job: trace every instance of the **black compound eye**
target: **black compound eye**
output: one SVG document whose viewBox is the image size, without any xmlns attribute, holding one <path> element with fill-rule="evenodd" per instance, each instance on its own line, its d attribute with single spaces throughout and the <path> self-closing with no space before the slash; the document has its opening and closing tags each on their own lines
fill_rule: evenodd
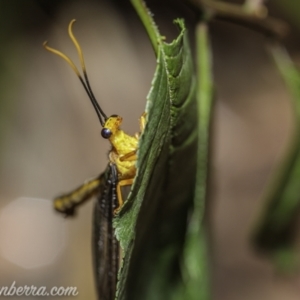
<svg viewBox="0 0 300 300">
<path fill-rule="evenodd" d="M 111 130 L 107 128 L 103 128 L 101 131 L 101 136 L 106 139 L 109 139 L 110 138 L 112 134 Z"/>
</svg>

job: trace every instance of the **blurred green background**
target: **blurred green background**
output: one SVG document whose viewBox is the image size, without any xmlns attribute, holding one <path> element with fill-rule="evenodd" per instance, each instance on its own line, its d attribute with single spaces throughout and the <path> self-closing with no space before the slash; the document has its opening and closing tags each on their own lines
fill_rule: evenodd
<svg viewBox="0 0 300 300">
<path fill-rule="evenodd" d="M 101 139 L 97 118 L 79 81 L 64 61 L 44 50 L 41 44 L 46 40 L 54 47 L 71 56 L 77 62 L 76 52 L 67 35 L 67 27 L 70 19 L 77 18 L 74 31 L 84 51 L 87 68 L 95 95 L 107 114 L 120 114 L 124 120 L 123 128 L 132 134 L 138 130 L 138 118 L 144 110 L 145 101 L 155 67 L 155 58 L 149 41 L 130 4 L 124 1 L 33 1 L 2 0 L 0 4 L 0 195 L 0 286 L 9 286 L 16 280 L 16 286 L 32 285 L 39 286 L 77 286 L 79 293 L 76 299 L 95 299 L 92 271 L 91 244 L 92 201 L 81 208 L 75 219 L 64 219 L 50 208 L 52 198 L 79 185 L 86 179 L 102 172 L 107 164 L 108 143 Z M 262 203 L 261 195 L 272 171 L 282 155 L 294 124 L 288 93 L 266 50 L 264 37 L 247 29 L 222 22 L 213 22 L 211 29 L 217 97 L 213 127 L 212 180 L 210 184 L 208 221 L 210 226 L 213 270 L 213 300 L 300 299 L 300 277 L 286 279 L 275 275 L 271 263 L 254 252 L 249 244 L 249 234 Z M 192 41 L 195 13 L 181 1 L 148 1 L 148 5 L 154 13 L 162 34 L 170 41 L 177 33 L 171 19 L 178 17 L 186 18 Z M 271 14 L 287 21 L 291 26 L 291 31 L 284 41 L 296 62 L 299 58 L 299 24 L 300 5 L 293 1 L 278 1 L 269 2 Z M 23 298 L 14 296 L 10 299 Z"/>
</svg>

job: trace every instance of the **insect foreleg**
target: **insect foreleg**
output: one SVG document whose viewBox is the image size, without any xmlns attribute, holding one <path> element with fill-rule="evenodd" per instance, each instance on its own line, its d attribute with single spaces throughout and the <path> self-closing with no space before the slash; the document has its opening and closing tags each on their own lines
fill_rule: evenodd
<svg viewBox="0 0 300 300">
<path fill-rule="evenodd" d="M 140 124 L 140 131 L 142 134 L 145 128 L 146 122 L 146 112 L 144 112 L 141 116 L 139 120 Z"/>
<path fill-rule="evenodd" d="M 137 158 L 136 154 L 137 150 L 134 150 L 122 156 L 120 156 L 120 161 L 132 161 L 137 160 Z"/>
</svg>

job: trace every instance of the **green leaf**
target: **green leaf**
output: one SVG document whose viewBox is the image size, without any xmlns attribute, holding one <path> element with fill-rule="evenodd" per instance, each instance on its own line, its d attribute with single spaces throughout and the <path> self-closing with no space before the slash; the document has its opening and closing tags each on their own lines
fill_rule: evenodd
<svg viewBox="0 0 300 300">
<path fill-rule="evenodd" d="M 280 73 L 291 93 L 294 109 L 296 121 L 296 125 L 294 133 L 289 145 L 288 150 L 279 168 L 273 177 L 270 185 L 265 194 L 266 203 L 255 232 L 254 239 L 255 244 L 259 249 L 271 254 L 277 266 L 283 271 L 289 271 L 292 265 L 295 270 L 295 263 L 300 264 L 296 260 L 296 256 L 292 254 L 295 235 L 295 223 L 299 215 L 300 205 L 300 72 L 297 70 L 285 51 L 278 46 L 272 48 L 272 54 Z"/>
<path fill-rule="evenodd" d="M 183 21 L 176 20 L 181 30 L 177 39 L 170 44 L 158 40 L 158 49 L 157 66 L 146 106 L 147 120 L 146 128 L 140 140 L 137 167 L 137 175 L 130 194 L 126 203 L 116 220 L 116 233 L 124 250 L 124 263 L 120 274 L 119 299 L 168 299 L 171 292 L 173 284 L 180 280 L 180 270 L 179 261 L 182 251 L 186 227 L 188 211 L 193 202 L 196 174 L 197 148 L 197 108 L 195 98 L 195 84 L 191 56 Z"/>
<path fill-rule="evenodd" d="M 172 292 L 172 285 L 180 279 L 179 264 L 186 229 L 187 215 L 193 201 L 196 176 L 197 144 L 197 110 L 195 98 L 195 85 L 193 74 L 191 56 L 187 42 L 183 21 L 176 21 L 181 28 L 181 32 L 178 38 L 169 45 L 158 39 L 158 62 L 146 108 L 147 118 L 146 128 L 140 140 L 137 167 L 138 172 L 127 202 L 116 221 L 116 233 L 124 250 L 124 263 L 120 276 L 119 299 L 168 299 L 168 295 Z"/>
<path fill-rule="evenodd" d="M 176 299 L 179 294 L 189 296 L 185 289 L 186 285 L 186 279 L 197 269 L 196 276 L 203 276 L 203 272 L 198 272 L 198 268 L 203 268 L 203 261 L 207 261 L 203 245 L 202 219 L 204 206 L 203 202 L 205 193 L 201 192 L 196 196 L 196 187 L 198 179 L 197 170 L 199 165 L 198 154 L 199 115 L 196 94 L 196 87 L 191 54 L 186 31 L 183 20 L 175 20 L 180 30 L 179 36 L 170 44 L 163 42 L 163 38 L 159 34 L 156 26 L 151 29 L 151 25 L 147 28 L 152 32 L 152 43 L 157 44 L 157 65 L 151 89 L 147 98 L 146 110 L 147 116 L 147 122 L 145 130 L 140 139 L 137 166 L 137 174 L 129 196 L 115 220 L 116 234 L 121 244 L 124 254 L 123 264 L 120 271 L 117 295 L 118 299 L 142 300 Z M 199 290 L 207 290 L 206 281 L 197 280 L 198 297 L 180 299 L 208 299 L 199 297 Z M 200 263 L 198 258 L 191 260 L 196 264 L 192 268 L 187 255 L 191 254 L 197 256 L 195 250 L 199 251 Z M 188 217 L 194 205 L 198 215 L 192 214 L 193 222 L 188 226 Z M 147 10 L 142 7 L 142 13 L 146 19 L 151 17 Z M 188 228 L 193 238 L 185 239 Z M 206 180 L 200 175 L 202 184 L 206 185 Z M 153 20 L 148 20 L 147 25 L 154 24 Z"/>
</svg>

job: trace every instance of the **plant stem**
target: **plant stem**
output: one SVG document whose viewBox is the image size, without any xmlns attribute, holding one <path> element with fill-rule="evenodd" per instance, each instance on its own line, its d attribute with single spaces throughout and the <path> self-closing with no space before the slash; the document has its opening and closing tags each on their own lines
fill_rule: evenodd
<svg viewBox="0 0 300 300">
<path fill-rule="evenodd" d="M 264 1 L 265 0 L 245 0 L 245 2 L 243 6 L 244 11 L 249 12 L 247 13 L 251 14 L 259 15 L 264 16 L 262 15 L 266 16 L 268 12 L 267 13 L 267 8 L 263 5 Z"/>
<path fill-rule="evenodd" d="M 201 10 L 205 11 L 211 20 L 214 16 L 217 19 L 223 20 L 244 26 L 253 30 L 264 33 L 264 34 L 274 36 L 281 38 L 288 32 L 288 28 L 287 24 L 281 21 L 271 17 L 268 14 L 266 7 L 261 4 L 261 6 L 256 6 L 256 9 L 254 9 L 252 4 L 252 9 L 249 9 L 249 1 L 242 5 L 227 3 L 221 1 L 205 0 L 189 0 L 191 3 Z"/>
<path fill-rule="evenodd" d="M 157 27 L 153 20 L 151 12 L 148 9 L 144 1 L 142 0 L 130 0 L 137 13 L 147 32 L 152 44 L 152 46 L 157 57 L 158 51 L 158 42 L 160 38 L 160 35 Z"/>
<path fill-rule="evenodd" d="M 207 176 L 208 168 L 209 142 L 209 136 L 211 119 L 213 100 L 213 90 L 212 67 L 212 59 L 210 49 L 210 42 L 209 44 L 207 25 L 203 23 L 199 23 L 196 28 L 196 41 L 197 57 L 196 61 L 197 75 L 197 89 L 199 124 L 199 133 L 198 168 L 197 172 L 198 181 L 199 193 L 202 197 L 200 206 L 204 203 L 206 196 Z"/>
</svg>

